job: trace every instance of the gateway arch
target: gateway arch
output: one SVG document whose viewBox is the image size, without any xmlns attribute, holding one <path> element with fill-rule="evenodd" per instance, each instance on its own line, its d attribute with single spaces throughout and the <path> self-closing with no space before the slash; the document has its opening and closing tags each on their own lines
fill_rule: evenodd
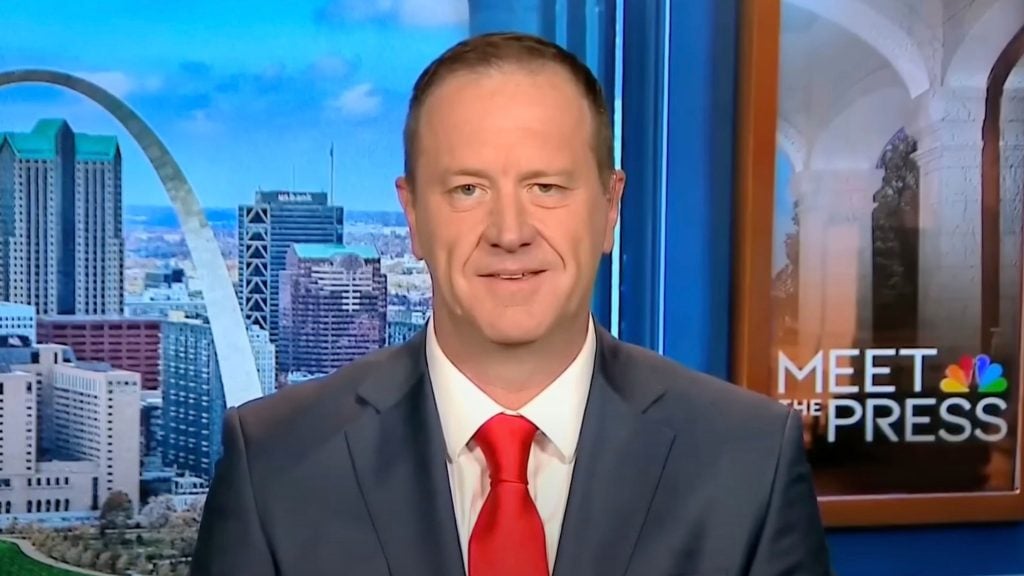
<svg viewBox="0 0 1024 576">
<path fill-rule="evenodd" d="M 156 171 L 178 216 L 204 297 L 224 388 L 226 403 L 229 408 L 259 397 L 262 393 L 253 353 L 236 295 L 220 250 L 197 197 L 183 172 L 165 145 L 143 119 L 124 102 L 103 88 L 82 78 L 62 72 L 38 69 L 21 69 L 0 73 L 0 88 L 9 85 L 30 83 L 54 85 L 70 89 L 100 105 L 122 125 L 141 148 Z"/>
</svg>

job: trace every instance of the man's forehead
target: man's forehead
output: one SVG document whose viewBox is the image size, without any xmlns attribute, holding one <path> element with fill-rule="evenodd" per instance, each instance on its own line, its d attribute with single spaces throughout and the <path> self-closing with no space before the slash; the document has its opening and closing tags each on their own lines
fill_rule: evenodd
<svg viewBox="0 0 1024 576">
<path fill-rule="evenodd" d="M 443 102 L 439 106 L 437 101 L 459 96 L 469 92 L 496 91 L 500 94 L 501 90 L 515 86 L 539 88 L 552 94 L 561 92 L 571 100 L 585 106 L 586 102 L 584 91 L 574 80 L 570 73 L 562 67 L 552 63 L 521 63 L 511 62 L 492 65 L 469 68 L 448 73 L 443 79 L 438 80 L 422 103 L 422 109 L 444 109 Z"/>
</svg>

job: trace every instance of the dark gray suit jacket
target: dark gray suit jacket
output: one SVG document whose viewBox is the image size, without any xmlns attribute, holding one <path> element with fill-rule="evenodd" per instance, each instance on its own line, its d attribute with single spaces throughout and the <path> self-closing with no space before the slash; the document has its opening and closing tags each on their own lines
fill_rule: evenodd
<svg viewBox="0 0 1024 576">
<path fill-rule="evenodd" d="M 777 402 L 689 370 L 651 352 L 620 342 L 599 328 L 597 359 L 555 565 L 555 576 L 826 576 L 829 572 L 827 548 L 801 438 L 800 419 Z M 463 576 L 465 572 L 452 504 L 442 433 L 425 362 L 424 333 L 404 345 L 376 352 L 322 379 L 289 387 L 226 413 L 223 452 L 207 500 L 192 563 L 192 576 Z"/>
</svg>

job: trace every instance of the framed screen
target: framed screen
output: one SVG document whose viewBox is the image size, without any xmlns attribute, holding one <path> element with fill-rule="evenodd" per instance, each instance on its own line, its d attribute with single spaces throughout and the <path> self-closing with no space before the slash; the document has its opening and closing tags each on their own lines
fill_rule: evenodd
<svg viewBox="0 0 1024 576">
<path fill-rule="evenodd" d="M 1020 493 L 1021 215 L 1024 177 L 1024 4 L 1017 2 L 748 0 L 745 4 L 741 77 L 737 220 L 739 225 L 734 371 L 737 382 L 789 404 L 804 416 L 806 446 L 826 522 L 834 526 L 992 521 L 1024 518 L 1024 498 Z"/>
</svg>

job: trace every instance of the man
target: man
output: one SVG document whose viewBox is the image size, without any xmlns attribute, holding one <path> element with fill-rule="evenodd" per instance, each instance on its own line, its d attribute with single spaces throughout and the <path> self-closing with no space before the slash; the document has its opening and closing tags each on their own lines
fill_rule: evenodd
<svg viewBox="0 0 1024 576">
<path fill-rule="evenodd" d="M 426 329 L 409 343 L 369 355 L 318 381 L 286 389 L 227 413 L 224 430 L 225 451 L 209 494 L 193 562 L 193 575 L 528 576 L 823 575 L 829 572 L 826 546 L 809 470 L 803 454 L 800 420 L 778 403 L 686 369 L 651 352 L 616 341 L 590 318 L 589 305 L 599 258 L 611 250 L 625 175 L 613 168 L 612 129 L 599 84 L 584 66 L 557 46 L 527 35 L 497 34 L 476 37 L 453 47 L 427 68 L 415 85 L 407 120 L 405 176 L 396 181 L 416 256 L 428 263 L 433 285 L 433 314 Z"/>
</svg>

